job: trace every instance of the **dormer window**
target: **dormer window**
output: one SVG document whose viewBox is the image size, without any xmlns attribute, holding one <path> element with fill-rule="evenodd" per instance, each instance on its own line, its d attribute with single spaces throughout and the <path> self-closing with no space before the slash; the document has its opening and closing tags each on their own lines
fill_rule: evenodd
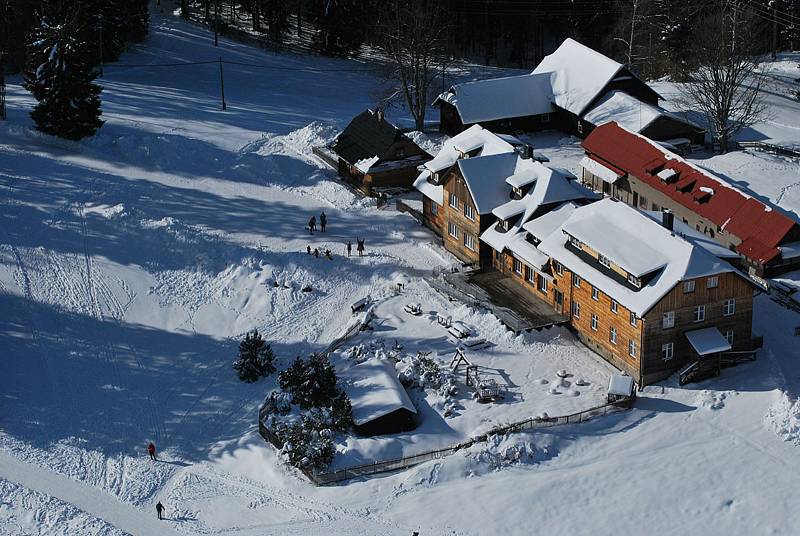
<svg viewBox="0 0 800 536">
<path fill-rule="evenodd" d="M 498 230 L 502 232 L 506 232 L 509 230 L 510 226 L 508 220 L 499 220 L 497 226 Z"/>
<path fill-rule="evenodd" d="M 582 249 L 582 242 L 574 236 L 570 236 L 569 240 L 570 244 L 579 249 Z"/>
<path fill-rule="evenodd" d="M 637 288 L 641 288 L 641 280 L 638 278 L 634 276 L 629 274 L 627 277 L 627 281 L 632 285 Z"/>
<path fill-rule="evenodd" d="M 522 189 L 518 187 L 514 187 L 512 190 L 512 194 L 514 199 L 520 199 L 522 198 L 524 194 Z"/>
<path fill-rule="evenodd" d="M 608 268 L 610 268 L 611 264 L 610 260 L 606 257 L 601 254 L 599 254 L 598 259 L 599 264 Z"/>
</svg>

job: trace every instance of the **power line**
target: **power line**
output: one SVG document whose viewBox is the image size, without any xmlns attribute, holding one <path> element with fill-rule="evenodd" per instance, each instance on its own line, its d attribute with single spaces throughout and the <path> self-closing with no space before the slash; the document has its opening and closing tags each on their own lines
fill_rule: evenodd
<svg viewBox="0 0 800 536">
<path fill-rule="evenodd" d="M 261 64 L 223 60 L 215 60 L 188 62 L 162 63 L 140 64 L 128 64 L 118 63 L 106 65 L 105 68 L 147 68 L 178 67 L 216 64 L 220 63 L 225 64 L 258 68 L 270 70 L 291 71 L 312 73 L 333 72 L 375 72 L 381 70 L 381 67 L 349 68 L 323 68 L 301 67 L 292 67 Z"/>
</svg>

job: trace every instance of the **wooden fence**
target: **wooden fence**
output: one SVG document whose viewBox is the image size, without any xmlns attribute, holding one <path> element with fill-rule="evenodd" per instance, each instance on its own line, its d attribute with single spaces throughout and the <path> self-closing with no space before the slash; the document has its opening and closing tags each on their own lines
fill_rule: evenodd
<svg viewBox="0 0 800 536">
<path fill-rule="evenodd" d="M 757 150 L 779 155 L 800 158 L 800 149 L 791 148 L 768 143 L 757 141 L 742 141 L 737 143 L 740 148 L 753 148 Z"/>
<path fill-rule="evenodd" d="M 453 446 L 400 458 L 372 462 L 328 472 L 318 472 L 301 469 L 305 476 L 316 485 L 320 486 L 371 475 L 406 469 L 429 461 L 443 458 L 479 443 L 486 442 L 490 436 L 522 432 L 561 425 L 581 423 L 617 411 L 629 409 L 633 400 L 629 398 L 610 404 L 606 404 L 568 415 L 555 417 L 537 417 L 496 427 L 485 433 Z M 259 413 L 259 431 L 265 440 L 280 448 L 278 438 L 271 433 L 263 423 L 266 416 L 263 405 Z"/>
</svg>

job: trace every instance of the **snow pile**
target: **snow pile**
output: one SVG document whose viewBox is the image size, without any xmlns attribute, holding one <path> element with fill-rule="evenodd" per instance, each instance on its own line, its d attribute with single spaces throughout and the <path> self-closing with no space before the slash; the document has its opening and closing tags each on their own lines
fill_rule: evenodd
<svg viewBox="0 0 800 536">
<path fill-rule="evenodd" d="M 734 391 L 721 392 L 709 390 L 703 390 L 698 395 L 696 401 L 698 407 L 704 407 L 713 410 L 719 410 L 725 407 L 726 399 L 731 395 L 739 394 Z"/>
<path fill-rule="evenodd" d="M 446 139 L 446 136 L 437 132 L 429 132 L 413 131 L 406 134 L 410 139 L 429 154 L 434 155 L 438 153 Z"/>
<path fill-rule="evenodd" d="M 764 418 L 765 425 L 785 441 L 790 442 L 796 445 L 800 445 L 800 399 L 796 399 L 792 401 L 786 392 L 782 391 L 778 398 L 768 410 Z"/>
<path fill-rule="evenodd" d="M 338 133 L 338 126 L 334 123 L 318 121 L 314 121 L 304 127 L 293 131 L 285 135 L 266 135 L 244 146 L 240 152 L 244 154 L 252 152 L 263 157 L 270 157 L 277 155 L 298 156 L 309 162 L 318 163 L 312 157 L 312 148 L 320 146 L 326 146 L 333 143 Z"/>
</svg>

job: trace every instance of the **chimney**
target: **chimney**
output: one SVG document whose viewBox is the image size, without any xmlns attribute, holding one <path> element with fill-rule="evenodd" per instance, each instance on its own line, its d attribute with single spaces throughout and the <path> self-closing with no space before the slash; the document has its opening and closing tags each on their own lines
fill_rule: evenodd
<svg viewBox="0 0 800 536">
<path fill-rule="evenodd" d="M 674 222 L 674 216 L 673 212 L 665 208 L 662 213 L 662 226 L 671 232 L 673 232 Z"/>
<path fill-rule="evenodd" d="M 526 159 L 531 159 L 533 156 L 533 146 L 529 144 L 526 144 L 522 146 L 521 151 L 521 158 Z"/>
</svg>

